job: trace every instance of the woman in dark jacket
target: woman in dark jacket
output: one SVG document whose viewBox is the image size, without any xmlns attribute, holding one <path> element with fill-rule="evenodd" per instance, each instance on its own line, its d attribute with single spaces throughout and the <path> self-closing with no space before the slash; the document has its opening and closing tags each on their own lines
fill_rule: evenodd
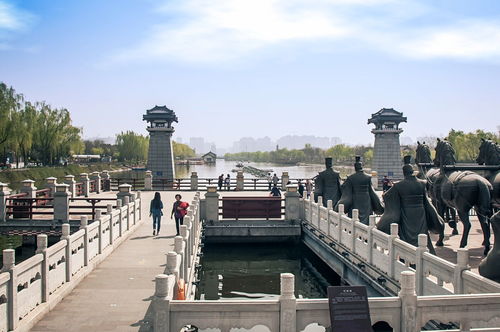
<svg viewBox="0 0 500 332">
<path fill-rule="evenodd" d="M 160 230 L 161 217 L 163 214 L 161 210 L 163 209 L 163 204 L 161 200 L 160 193 L 156 192 L 153 200 L 151 201 L 150 206 L 150 214 L 153 218 L 153 235 L 158 235 Z"/>
</svg>

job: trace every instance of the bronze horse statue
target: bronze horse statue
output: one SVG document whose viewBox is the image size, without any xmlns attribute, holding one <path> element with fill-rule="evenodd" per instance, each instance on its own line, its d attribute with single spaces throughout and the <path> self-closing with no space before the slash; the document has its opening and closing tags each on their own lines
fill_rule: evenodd
<svg viewBox="0 0 500 332">
<path fill-rule="evenodd" d="M 483 244 L 485 248 L 483 253 L 486 255 L 490 249 L 490 232 L 489 219 L 492 214 L 490 202 L 492 186 L 485 178 L 475 173 L 468 171 L 460 171 L 446 170 L 445 165 L 454 165 L 456 161 L 455 156 L 455 152 L 450 142 L 443 140 L 439 140 L 435 149 L 436 153 L 434 164 L 440 168 L 440 175 L 433 184 L 433 192 L 440 207 L 450 207 L 456 210 L 464 226 L 460 247 L 462 248 L 467 246 L 467 240 L 471 225 L 469 218 L 469 209 L 475 208 L 483 233 L 484 240 Z M 440 234 L 437 245 L 442 243 L 445 234 Z"/>
<path fill-rule="evenodd" d="M 482 139 L 481 144 L 479 148 L 479 154 L 476 161 L 479 165 L 483 165 L 500 166 L 500 146 L 496 143 L 491 140 Z M 490 171 L 486 171 L 485 178 L 489 181 L 493 188 L 491 196 L 491 203 L 492 207 L 496 210 L 500 210 L 500 170 L 492 170 Z"/>
<path fill-rule="evenodd" d="M 430 147 L 425 142 L 421 143 L 417 141 L 416 155 L 415 159 L 418 169 L 417 177 L 421 179 L 427 180 L 427 191 L 433 204 L 441 217 L 448 222 L 448 224 L 452 229 L 452 235 L 458 235 L 456 219 L 456 213 L 454 209 L 445 206 L 441 206 L 433 190 L 433 184 L 439 177 L 441 173 L 439 168 L 434 168 L 428 169 L 430 164 L 434 165 L 432 158 Z M 442 242 L 438 241 L 435 245 L 442 246 Z"/>
</svg>

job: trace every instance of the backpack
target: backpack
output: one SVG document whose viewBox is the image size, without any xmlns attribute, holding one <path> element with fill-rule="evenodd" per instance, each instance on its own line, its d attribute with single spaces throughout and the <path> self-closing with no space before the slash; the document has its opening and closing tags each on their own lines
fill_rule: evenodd
<svg viewBox="0 0 500 332">
<path fill-rule="evenodd" d="M 183 216 L 187 215 L 187 208 L 189 207 L 189 203 L 185 202 L 181 202 L 179 205 L 179 206 L 181 209 L 179 212 L 182 217 L 185 217 Z"/>
</svg>

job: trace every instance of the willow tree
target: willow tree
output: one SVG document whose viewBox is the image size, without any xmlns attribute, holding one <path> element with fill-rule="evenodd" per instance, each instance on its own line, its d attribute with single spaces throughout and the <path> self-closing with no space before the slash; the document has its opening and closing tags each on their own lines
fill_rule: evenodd
<svg viewBox="0 0 500 332">
<path fill-rule="evenodd" d="M 116 143 L 117 149 L 119 155 L 119 159 L 125 161 L 133 161 L 137 162 L 141 161 L 145 161 L 147 158 L 149 143 L 149 138 L 145 136 L 136 133 L 132 131 L 128 131 L 126 132 L 122 132 L 117 135 Z"/>
</svg>

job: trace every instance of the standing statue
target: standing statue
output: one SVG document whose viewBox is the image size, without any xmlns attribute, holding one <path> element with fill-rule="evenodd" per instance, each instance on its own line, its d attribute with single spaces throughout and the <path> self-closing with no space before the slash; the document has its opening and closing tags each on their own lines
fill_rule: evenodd
<svg viewBox="0 0 500 332">
<path fill-rule="evenodd" d="M 492 249 L 484 259 L 480 263 L 478 269 L 481 276 L 488 278 L 497 282 L 500 282 L 500 269 L 498 268 L 500 264 L 500 211 L 493 215 L 490 221 L 493 230 L 494 238 L 494 244 Z"/>
<path fill-rule="evenodd" d="M 344 204 L 344 210 L 351 218 L 353 209 L 358 209 L 359 213 L 359 220 L 364 224 L 368 225 L 369 221 L 369 216 L 375 211 L 376 214 L 382 214 L 384 210 L 379 197 L 375 192 L 372 185 L 371 176 L 367 174 L 363 171 L 363 166 L 359 156 L 356 156 L 356 160 L 354 164 L 355 172 L 354 174 L 350 175 L 342 185 L 342 194 L 340 199 L 336 205 L 334 210 L 338 211 L 338 204 Z"/>
<path fill-rule="evenodd" d="M 410 163 L 410 156 L 405 156 L 405 164 L 403 167 L 404 180 L 398 182 L 383 195 L 386 210 L 377 224 L 377 228 L 383 232 L 390 233 L 390 223 L 397 223 L 399 226 L 399 237 L 404 241 L 418 247 L 418 234 L 424 234 L 428 235 L 428 248 L 431 253 L 435 253 L 428 232 L 441 233 L 444 226 L 442 218 L 438 214 L 436 210 L 427 197 L 426 188 L 426 181 L 418 179 L 413 175 L 414 171 Z"/>
<path fill-rule="evenodd" d="M 332 158 L 325 158 L 325 163 L 326 169 L 319 173 L 315 181 L 316 188 L 315 189 L 315 199 L 318 195 L 323 197 L 323 204 L 326 208 L 328 200 L 332 200 L 333 206 L 336 205 L 341 196 L 340 174 L 332 169 Z"/>
<path fill-rule="evenodd" d="M 486 255 L 490 248 L 490 229 L 488 221 L 492 214 L 490 202 L 492 187 L 490 183 L 483 177 L 475 173 L 468 171 L 459 171 L 447 170 L 445 165 L 455 165 L 455 152 L 449 141 L 445 140 L 439 140 L 436 146 L 436 154 L 434 162 L 436 166 L 440 167 L 440 174 L 433 184 L 433 195 L 435 195 L 438 205 L 441 209 L 448 207 L 456 209 L 460 219 L 464 226 L 460 247 L 466 247 L 471 224 L 469 218 L 469 210 L 475 208 L 483 233 L 484 254 Z M 444 232 L 442 232 L 436 245 L 441 245 L 444 238 Z"/>
</svg>

